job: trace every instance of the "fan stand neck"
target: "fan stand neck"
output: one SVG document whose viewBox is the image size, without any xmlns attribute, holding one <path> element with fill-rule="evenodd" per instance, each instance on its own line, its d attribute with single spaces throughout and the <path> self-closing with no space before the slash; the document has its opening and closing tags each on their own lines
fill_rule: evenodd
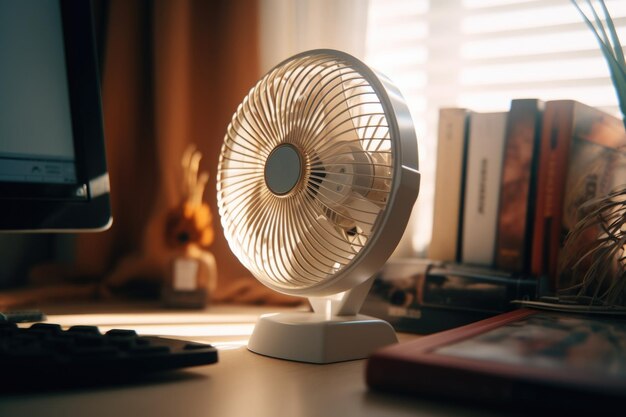
<svg viewBox="0 0 626 417">
<path fill-rule="evenodd" d="M 338 316 L 352 316 L 358 314 L 365 300 L 374 281 L 374 276 L 363 283 L 351 289 L 338 294 L 334 294 L 329 296 L 317 297 L 309 297 L 308 299 L 315 313 L 323 315 L 328 319 Z"/>
</svg>

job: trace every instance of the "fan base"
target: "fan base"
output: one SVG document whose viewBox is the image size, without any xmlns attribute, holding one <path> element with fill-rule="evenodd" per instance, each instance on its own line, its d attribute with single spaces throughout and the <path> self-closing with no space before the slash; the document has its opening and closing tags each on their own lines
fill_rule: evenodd
<svg viewBox="0 0 626 417">
<path fill-rule="evenodd" d="M 390 324 L 382 320 L 363 315 L 327 317 L 321 314 L 310 312 L 297 312 L 275 314 L 262 316 L 257 323 L 248 344 L 248 350 L 263 355 L 282 359 L 321 364 L 367 358 L 375 350 L 383 346 L 398 342 L 394 329 Z"/>
</svg>

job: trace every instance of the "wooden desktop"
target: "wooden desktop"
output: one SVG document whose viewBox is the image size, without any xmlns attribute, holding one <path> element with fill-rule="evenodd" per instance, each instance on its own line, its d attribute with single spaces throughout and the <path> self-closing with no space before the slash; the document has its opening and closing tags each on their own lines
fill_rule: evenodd
<svg viewBox="0 0 626 417">
<path fill-rule="evenodd" d="M 13 393 L 0 396 L 0 416 L 12 417 L 55 416 L 114 416 L 118 417 L 127 416 L 246 416 L 342 416 L 406 416 L 497 415 L 495 411 L 452 404 L 434 400 L 412 398 L 370 391 L 365 384 L 364 376 L 365 360 L 360 360 L 324 365 L 298 363 L 261 356 L 247 350 L 246 343 L 258 315 L 284 309 L 268 307 L 212 306 L 202 311 L 186 310 L 165 310 L 152 304 L 125 304 L 55 305 L 44 307 L 50 321 L 66 326 L 77 324 L 99 325 L 102 331 L 112 328 L 134 328 L 141 334 L 155 334 L 214 344 L 219 350 L 219 363 L 160 375 L 141 382 L 84 389 Z M 400 333 L 400 342 L 415 339 L 417 335 Z"/>
</svg>

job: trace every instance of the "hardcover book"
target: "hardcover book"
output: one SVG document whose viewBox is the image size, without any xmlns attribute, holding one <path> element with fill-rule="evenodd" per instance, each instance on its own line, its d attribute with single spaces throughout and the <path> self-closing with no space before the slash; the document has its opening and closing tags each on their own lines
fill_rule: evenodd
<svg viewBox="0 0 626 417">
<path fill-rule="evenodd" d="M 502 173 L 496 244 L 495 264 L 498 269 L 511 272 L 524 273 L 528 272 L 530 268 L 530 254 L 534 213 L 536 173 L 543 106 L 543 102 L 537 99 L 516 99 L 512 100 L 507 122 L 504 157 Z"/>
<path fill-rule="evenodd" d="M 462 209 L 463 205 L 464 181 L 468 120 L 468 110 L 460 108 L 442 108 L 439 113 L 437 156 L 433 225 L 432 236 L 427 255 L 431 259 L 447 261 L 458 261 L 460 256 L 460 233 L 462 229 Z"/>
<path fill-rule="evenodd" d="M 508 112 L 495 112 L 491 113 L 471 113 L 470 121 L 465 189 L 465 202 L 463 210 L 462 249 L 461 261 L 466 264 L 493 266 L 494 257 L 500 187 L 500 178 L 502 166 L 506 121 Z"/>
<path fill-rule="evenodd" d="M 559 100 L 546 103 L 542 132 L 533 244 L 532 257 L 532 271 L 534 275 L 547 277 L 550 284 L 549 292 L 554 292 L 565 283 L 560 283 L 559 258 L 566 235 L 582 213 L 578 213 L 578 208 L 586 201 L 609 192 L 613 187 L 626 181 L 626 162 L 624 150 L 626 143 L 626 134 L 621 120 L 598 109 L 573 100 Z"/>
<path fill-rule="evenodd" d="M 575 122 L 569 159 L 568 169 L 563 200 L 563 213 L 560 227 L 559 248 L 557 263 L 557 276 L 556 289 L 560 290 L 569 287 L 572 283 L 568 271 L 562 269 L 561 259 L 563 255 L 561 248 L 568 233 L 586 212 L 580 209 L 581 205 L 590 199 L 606 195 L 616 187 L 626 183 L 626 133 L 624 129 L 623 121 L 619 118 L 590 107 L 580 105 L 581 109 L 581 116 Z M 599 226 L 586 232 L 585 239 L 596 239 L 602 232 Z"/>
</svg>

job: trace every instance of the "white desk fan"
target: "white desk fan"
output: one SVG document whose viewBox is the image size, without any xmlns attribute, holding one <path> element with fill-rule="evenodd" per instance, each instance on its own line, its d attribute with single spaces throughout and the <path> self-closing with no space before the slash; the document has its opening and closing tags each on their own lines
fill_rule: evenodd
<svg viewBox="0 0 626 417">
<path fill-rule="evenodd" d="M 275 67 L 256 84 L 238 107 L 227 130 L 220 156 L 217 177 L 218 207 L 226 237 L 233 252 L 260 282 L 272 289 L 287 294 L 308 297 L 314 311 L 268 315 L 260 318 L 248 344 L 249 350 L 263 355 L 304 362 L 325 363 L 364 358 L 377 348 L 397 341 L 395 333 L 387 322 L 358 314 L 376 273 L 392 253 L 404 231 L 419 190 L 417 142 L 410 114 L 401 94 L 393 84 L 347 53 L 331 50 L 313 50 L 296 55 Z"/>
</svg>

